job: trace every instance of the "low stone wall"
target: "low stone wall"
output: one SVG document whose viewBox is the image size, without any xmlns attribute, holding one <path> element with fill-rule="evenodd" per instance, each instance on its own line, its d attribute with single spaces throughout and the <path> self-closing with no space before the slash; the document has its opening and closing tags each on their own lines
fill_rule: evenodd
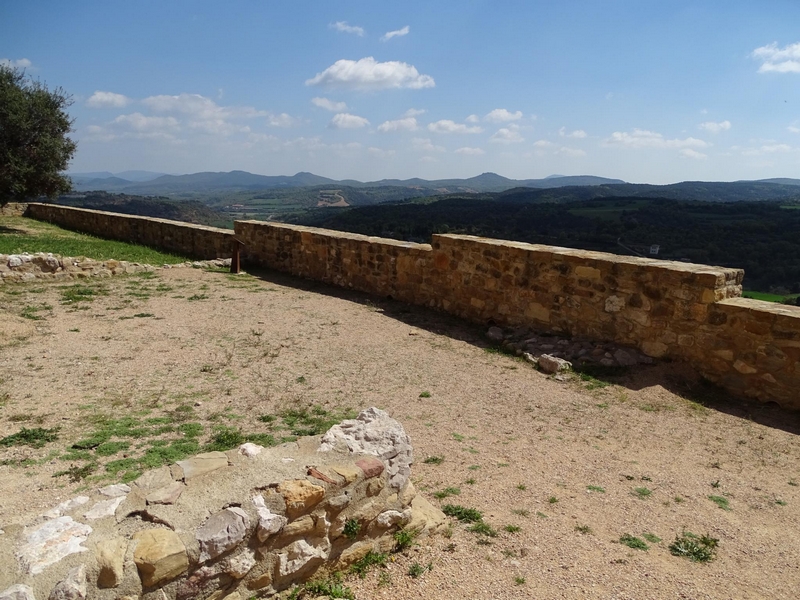
<svg viewBox="0 0 800 600">
<path fill-rule="evenodd" d="M 236 236 L 246 245 L 246 261 L 300 276 L 439 309 L 477 323 L 532 327 L 544 332 L 586 337 L 636 347 L 646 355 L 691 361 L 706 377 L 734 393 L 800 409 L 800 309 L 740 298 L 743 270 L 650 259 L 458 235 L 433 235 L 431 244 L 415 244 L 314 228 L 256 221 L 236 221 Z"/>
<path fill-rule="evenodd" d="M 409 480 L 412 449 L 402 426 L 384 412 L 373 408 L 319 436 L 268 449 L 250 443 L 228 452 L 210 452 L 146 473 L 130 485 L 108 485 L 90 496 L 79 496 L 64 502 L 33 521 L 16 525 L 2 524 L 5 531 L 0 537 L 0 600 L 65 599 L 133 600 L 194 599 L 234 600 L 269 595 L 307 580 L 317 573 L 343 569 L 372 551 L 385 553 L 394 547 L 393 533 L 402 527 L 422 533 L 441 527 L 445 516 L 417 493 Z"/>
<path fill-rule="evenodd" d="M 39 253 L 33 254 L 23 253 L 14 255 L 0 254 L 0 285 L 27 282 L 38 280 L 55 280 L 59 281 L 92 278 L 106 278 L 111 276 L 153 271 L 158 269 L 183 268 L 219 268 L 230 267 L 231 259 L 220 259 L 188 262 L 159 266 L 110 259 L 105 261 L 82 257 L 64 257 L 50 253 Z"/>
<path fill-rule="evenodd" d="M 53 223 L 61 227 L 109 239 L 113 239 L 138 244 L 198 259 L 231 258 L 233 249 L 234 235 L 232 230 L 197 225 L 176 221 L 62 206 L 52 204 L 30 203 L 24 216 Z"/>
</svg>

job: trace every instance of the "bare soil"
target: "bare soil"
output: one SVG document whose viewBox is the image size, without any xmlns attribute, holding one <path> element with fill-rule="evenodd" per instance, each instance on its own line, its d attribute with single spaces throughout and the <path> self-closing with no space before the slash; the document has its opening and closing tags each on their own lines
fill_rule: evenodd
<svg viewBox="0 0 800 600">
<path fill-rule="evenodd" d="M 497 536 L 477 535 L 455 520 L 447 535 L 428 538 L 363 579 L 347 578 L 358 598 L 796 598 L 800 575 L 800 421 L 796 414 L 734 400 L 703 384 L 686 365 L 664 363 L 633 368 L 611 382 L 571 377 L 559 382 L 514 357 L 489 351 L 482 329 L 440 314 L 270 273 L 237 276 L 191 269 L 169 269 L 149 278 L 130 276 L 86 283 L 103 291 L 78 302 L 64 303 L 65 284 L 30 284 L 0 287 L 0 438 L 27 428 L 58 428 L 58 439 L 38 448 L 22 445 L 0 446 L 0 527 L 46 510 L 82 489 L 116 480 L 104 467 L 109 461 L 138 456 L 152 439 L 136 440 L 118 455 L 86 458 L 69 447 L 92 432 L 98 417 L 156 419 L 186 414 L 202 426 L 204 441 L 221 425 L 255 433 L 266 431 L 268 417 L 290 408 L 316 407 L 329 413 L 378 405 L 404 424 L 414 443 L 413 481 L 432 502 L 479 509 Z M 699 564 L 671 555 L 668 545 L 684 530 L 719 539 L 717 559 Z M 655 535 L 647 550 L 632 549 L 618 541 L 622 535 Z M 54 473 L 93 464 L 80 482 Z M 413 579 L 407 571 L 416 562 L 425 573 Z M 437 500 L 434 494 L 451 487 L 451 496 Z M 175 437 L 168 427 L 152 436 Z"/>
</svg>

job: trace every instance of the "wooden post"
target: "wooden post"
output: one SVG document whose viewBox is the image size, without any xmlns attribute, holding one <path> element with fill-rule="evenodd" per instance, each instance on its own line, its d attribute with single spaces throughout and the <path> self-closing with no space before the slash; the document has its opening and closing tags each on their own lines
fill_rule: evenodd
<svg viewBox="0 0 800 600">
<path fill-rule="evenodd" d="M 241 268 L 240 259 L 240 253 L 241 249 L 245 244 L 236 238 L 233 238 L 231 263 L 230 272 L 236 274 L 240 273 Z"/>
</svg>

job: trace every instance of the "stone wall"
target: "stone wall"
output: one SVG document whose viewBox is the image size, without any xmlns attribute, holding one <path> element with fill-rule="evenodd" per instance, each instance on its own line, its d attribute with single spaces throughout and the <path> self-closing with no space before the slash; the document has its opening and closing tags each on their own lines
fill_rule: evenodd
<svg viewBox="0 0 800 600">
<path fill-rule="evenodd" d="M 29 204 L 25 203 L 21 203 L 11 202 L 4 205 L 0 205 L 0 216 L 23 216 L 27 210 Z"/>
<path fill-rule="evenodd" d="M 740 298 L 743 270 L 650 259 L 458 235 L 434 235 L 430 246 L 307 227 L 255 221 L 236 221 L 236 236 L 245 244 L 247 261 L 308 278 L 435 308 L 478 323 L 530 326 L 546 332 L 579 336 L 633 346 L 649 356 L 691 361 L 706 377 L 734 393 L 800 409 L 800 309 Z"/>
<path fill-rule="evenodd" d="M 62 206 L 52 204 L 30 203 L 24 215 L 38 220 L 50 222 L 64 228 L 106 238 L 138 244 L 198 259 L 231 258 L 234 241 L 234 231 L 169 220 Z"/>
<path fill-rule="evenodd" d="M 324 437 L 301 438 L 298 442 L 267 449 L 249 443 L 228 452 L 210 452 L 148 472 L 131 484 L 108 485 L 90 495 L 71 498 L 36 519 L 16 525 L 3 524 L 0 541 L 0 600 L 67 599 L 115 600 L 120 599 L 239 600 L 257 595 L 266 597 L 324 572 L 343 569 L 371 552 L 388 552 L 394 547 L 393 533 L 402 528 L 424 533 L 442 526 L 445 516 L 417 493 L 409 479 L 412 450 L 402 425 L 374 407 L 332 428 Z"/>
<path fill-rule="evenodd" d="M 319 281 L 439 309 L 475 322 L 534 327 L 542 331 L 634 346 L 648 356 L 690 360 L 706 377 L 734 393 L 800 410 L 800 309 L 740 298 L 743 270 L 650 259 L 458 235 L 433 235 L 431 244 L 417 244 L 322 229 L 256 221 L 236 221 L 235 238 L 244 243 L 244 261 Z M 173 221 L 32 203 L 26 215 L 94 235 L 129 241 L 200 258 L 230 257 L 235 232 Z"/>
</svg>

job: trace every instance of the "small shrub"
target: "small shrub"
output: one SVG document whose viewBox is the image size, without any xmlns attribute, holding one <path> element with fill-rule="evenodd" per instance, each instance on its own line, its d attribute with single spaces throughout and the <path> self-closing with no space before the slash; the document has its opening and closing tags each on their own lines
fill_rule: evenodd
<svg viewBox="0 0 800 600">
<path fill-rule="evenodd" d="M 521 527 L 514 525 L 508 524 L 503 527 L 504 530 L 509 533 L 517 533 L 521 531 Z"/>
<path fill-rule="evenodd" d="M 676 556 L 687 558 L 693 562 L 709 562 L 715 557 L 719 540 L 706 535 L 699 536 L 687 531 L 683 531 L 669 546 L 670 553 Z"/>
<path fill-rule="evenodd" d="M 587 525 L 576 525 L 574 529 L 578 532 L 582 534 L 591 534 L 593 533 L 591 527 Z"/>
<path fill-rule="evenodd" d="M 350 519 L 346 520 L 343 530 L 343 534 L 349 539 L 355 539 L 358 535 L 361 528 L 361 524 L 355 519 Z"/>
<path fill-rule="evenodd" d="M 554 504 L 559 502 L 558 498 L 554 496 L 552 496 L 548 498 L 548 501 L 550 504 Z"/>
<path fill-rule="evenodd" d="M 404 529 L 401 529 L 394 533 L 394 539 L 395 543 L 394 552 L 402 552 L 410 548 L 414 545 L 418 532 Z"/>
<path fill-rule="evenodd" d="M 635 495 L 640 499 L 645 499 L 652 495 L 652 491 L 645 487 L 640 487 L 633 490 Z"/>
<path fill-rule="evenodd" d="M 419 398 L 431 398 L 431 393 L 428 391 L 424 391 L 419 394 Z"/>
<path fill-rule="evenodd" d="M 516 585 L 523 585 L 526 583 L 526 579 L 523 577 L 518 576 L 514 578 L 514 581 Z"/>
<path fill-rule="evenodd" d="M 417 562 L 413 562 L 410 566 L 408 570 L 408 575 L 413 578 L 418 578 L 426 572 L 427 568 Z"/>
<path fill-rule="evenodd" d="M 324 596 L 333 599 L 355 600 L 355 596 L 352 590 L 341 582 L 341 575 L 335 575 L 327 579 L 311 581 L 305 584 L 302 589 L 304 589 L 315 597 L 320 596 Z"/>
<path fill-rule="evenodd" d="M 437 456 L 433 455 L 435 456 L 430 456 L 425 458 L 423 461 L 424 464 L 430 464 L 439 465 L 443 463 L 444 461 L 444 457 L 442 456 Z"/>
<path fill-rule="evenodd" d="M 601 493 L 605 493 L 605 489 L 603 487 L 592 485 L 588 485 L 587 488 L 588 491 L 593 492 Z"/>
<path fill-rule="evenodd" d="M 527 488 L 525 484 L 521 484 L 521 483 L 516 486 L 518 490 L 523 491 L 525 491 Z"/>
</svg>

